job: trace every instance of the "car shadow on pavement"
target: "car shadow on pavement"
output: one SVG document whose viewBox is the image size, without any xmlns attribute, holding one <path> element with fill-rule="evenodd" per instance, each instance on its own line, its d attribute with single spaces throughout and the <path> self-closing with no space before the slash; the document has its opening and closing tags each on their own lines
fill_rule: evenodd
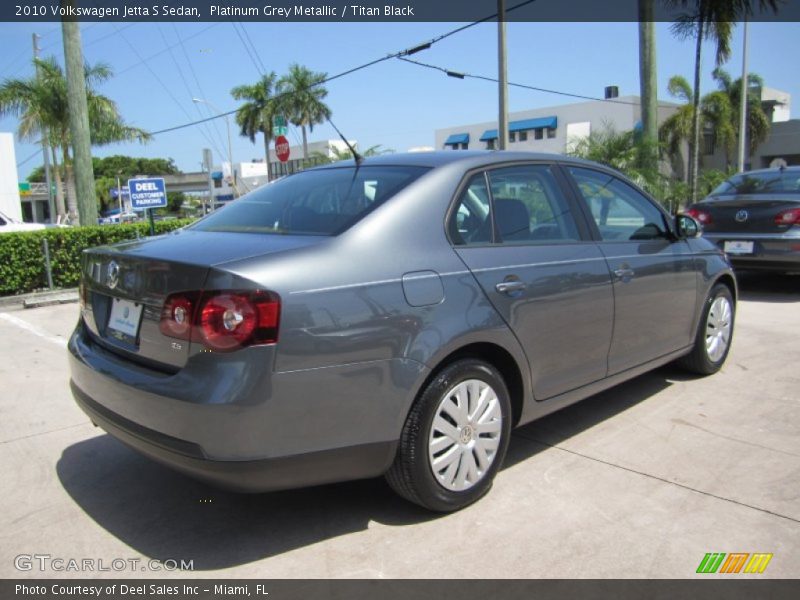
<svg viewBox="0 0 800 600">
<path fill-rule="evenodd" d="M 195 481 L 142 457 L 107 434 L 98 436 L 66 447 L 56 467 L 59 479 L 69 495 L 95 522 L 144 557 L 157 559 L 192 560 L 194 571 L 221 569 L 246 564 L 350 533 L 365 531 L 370 522 L 399 526 L 420 523 L 441 517 L 400 499 L 381 478 L 302 489 L 253 495 L 229 493 Z M 672 371 L 666 368 L 644 375 L 517 430 L 512 438 L 505 467 L 516 464 L 639 403 L 667 387 Z"/>
<path fill-rule="evenodd" d="M 737 280 L 739 291 L 739 300 L 781 303 L 800 302 L 800 274 L 763 273 L 743 271 L 745 272 L 737 272 Z"/>
</svg>

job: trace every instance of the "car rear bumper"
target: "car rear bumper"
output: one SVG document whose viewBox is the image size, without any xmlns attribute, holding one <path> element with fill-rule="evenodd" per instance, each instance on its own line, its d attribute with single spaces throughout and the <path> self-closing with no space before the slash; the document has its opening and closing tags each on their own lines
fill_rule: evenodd
<svg viewBox="0 0 800 600">
<path fill-rule="evenodd" d="M 387 470 L 394 458 L 397 440 L 413 394 L 406 387 L 425 375 L 425 368 L 413 361 L 390 361 L 316 369 L 307 372 L 273 373 L 271 369 L 274 347 L 251 348 L 266 368 L 256 369 L 252 359 L 216 354 L 213 363 L 202 354 L 175 375 L 159 373 L 134 365 L 97 344 L 80 323 L 69 341 L 71 387 L 77 403 L 95 424 L 146 456 L 189 475 L 233 490 L 257 492 L 378 476 Z"/>
<path fill-rule="evenodd" d="M 787 271 L 800 271 L 800 230 L 793 229 L 781 234 L 716 233 L 704 233 L 703 237 L 715 243 L 724 251 L 726 242 L 732 241 L 753 242 L 753 253 L 726 253 L 733 266 L 742 269 L 753 269 Z"/>
</svg>

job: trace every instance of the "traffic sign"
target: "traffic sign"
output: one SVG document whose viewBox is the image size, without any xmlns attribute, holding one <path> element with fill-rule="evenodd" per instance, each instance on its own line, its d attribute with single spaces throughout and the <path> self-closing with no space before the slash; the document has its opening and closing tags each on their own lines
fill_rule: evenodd
<svg viewBox="0 0 800 600">
<path fill-rule="evenodd" d="M 287 162 L 289 158 L 290 154 L 290 148 L 288 140 L 283 136 L 281 135 L 275 138 L 275 149 L 277 157 L 281 162 Z"/>
<path fill-rule="evenodd" d="M 280 136 L 285 136 L 288 132 L 288 128 L 286 118 L 282 115 L 277 115 L 273 117 L 273 136 L 277 137 Z"/>
<path fill-rule="evenodd" d="M 130 191 L 131 206 L 133 210 L 137 211 L 168 206 L 167 201 L 164 178 L 140 178 L 140 179 L 128 179 L 128 187 Z"/>
</svg>

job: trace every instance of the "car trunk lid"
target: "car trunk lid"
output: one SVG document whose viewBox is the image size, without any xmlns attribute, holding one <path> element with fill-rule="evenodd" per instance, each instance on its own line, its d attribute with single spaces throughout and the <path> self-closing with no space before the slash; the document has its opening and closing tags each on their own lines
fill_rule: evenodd
<svg viewBox="0 0 800 600">
<path fill-rule="evenodd" d="M 278 253 L 320 242 L 327 238 L 319 236 L 284 236 L 235 233 L 199 232 L 187 230 L 171 234 L 91 249 L 84 252 L 82 260 L 82 313 L 85 324 L 99 342 L 107 348 L 145 366 L 173 372 L 184 366 L 190 355 L 190 342 L 164 335 L 159 328 L 164 301 L 173 293 L 203 291 L 210 268 L 222 268 L 225 263 L 249 257 Z M 253 283 L 242 281 L 242 287 L 254 287 Z"/>
<path fill-rule="evenodd" d="M 711 222 L 704 222 L 704 230 L 709 232 L 732 233 L 781 233 L 787 230 L 788 226 L 776 224 L 775 217 L 783 211 L 800 206 L 800 202 L 796 200 L 765 195 L 761 196 L 750 195 L 746 196 L 722 196 L 718 198 L 706 200 L 696 205 L 695 208 L 708 214 Z"/>
</svg>

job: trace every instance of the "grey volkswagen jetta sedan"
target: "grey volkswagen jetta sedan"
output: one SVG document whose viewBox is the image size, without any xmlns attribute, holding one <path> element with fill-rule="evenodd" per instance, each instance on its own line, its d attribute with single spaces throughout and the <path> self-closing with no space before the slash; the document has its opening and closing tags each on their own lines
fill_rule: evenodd
<svg viewBox="0 0 800 600">
<path fill-rule="evenodd" d="M 436 511 L 457 510 L 486 494 L 502 462 L 514 428 L 673 360 L 701 375 L 719 370 L 730 348 L 737 290 L 733 272 L 721 249 L 699 236 L 699 225 L 687 215 L 674 219 L 625 177 L 597 164 L 559 156 L 508 152 L 448 152 L 386 156 L 307 170 L 258 189 L 185 229 L 166 235 L 87 250 L 82 257 L 81 318 L 68 344 L 74 397 L 93 422 L 138 451 L 179 471 L 235 490 L 263 491 L 385 475 L 392 488 L 409 500 Z"/>
</svg>

